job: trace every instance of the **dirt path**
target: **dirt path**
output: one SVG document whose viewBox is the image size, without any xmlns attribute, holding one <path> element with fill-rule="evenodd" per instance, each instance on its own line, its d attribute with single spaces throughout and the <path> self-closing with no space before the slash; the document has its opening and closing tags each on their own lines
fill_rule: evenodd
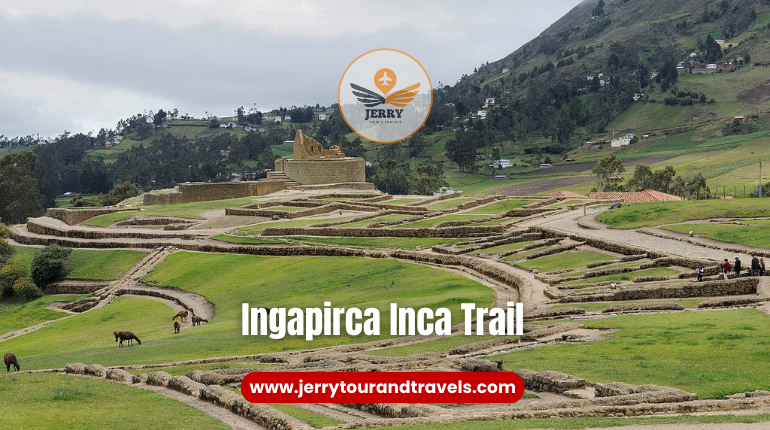
<svg viewBox="0 0 770 430">
<path fill-rule="evenodd" d="M 254 422 L 213 404 L 199 399 L 164 387 L 141 384 L 135 384 L 131 386 L 141 389 L 153 391 L 173 400 L 179 401 L 195 408 L 203 412 L 207 415 L 223 423 L 234 430 L 247 430 L 264 429 L 264 427 L 260 426 Z"/>
<path fill-rule="evenodd" d="M 640 425 L 617 427 L 612 427 L 613 430 L 690 430 L 766 430 L 768 427 L 768 423 L 755 423 L 751 424 L 739 423 L 724 423 L 720 424 L 676 424 L 654 425 Z M 601 430 L 598 428 L 591 428 L 585 430 Z"/>
</svg>

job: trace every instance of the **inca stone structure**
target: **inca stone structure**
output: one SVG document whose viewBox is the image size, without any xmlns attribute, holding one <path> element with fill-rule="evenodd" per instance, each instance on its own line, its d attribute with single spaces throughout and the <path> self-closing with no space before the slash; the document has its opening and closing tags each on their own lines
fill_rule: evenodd
<svg viewBox="0 0 770 430">
<path fill-rule="evenodd" d="M 302 130 L 297 130 L 294 143 L 294 153 L 293 158 L 280 158 L 275 161 L 275 172 L 268 173 L 268 179 L 277 179 L 286 178 L 301 185 L 313 185 L 317 184 L 365 182 L 365 162 L 363 158 L 357 157 L 346 157 L 336 145 L 327 150 L 323 148 L 319 142 L 303 134 Z"/>
</svg>

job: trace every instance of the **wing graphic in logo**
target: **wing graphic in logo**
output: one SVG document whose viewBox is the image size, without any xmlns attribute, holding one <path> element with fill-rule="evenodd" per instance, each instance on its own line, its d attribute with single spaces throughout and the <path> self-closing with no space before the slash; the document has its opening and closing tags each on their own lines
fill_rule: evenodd
<svg viewBox="0 0 770 430">
<path fill-rule="evenodd" d="M 385 99 L 385 103 L 393 105 L 399 107 L 404 107 L 410 102 L 411 102 L 418 93 L 418 89 L 421 83 L 418 83 L 398 91 L 390 95 Z"/>
<path fill-rule="evenodd" d="M 386 103 L 386 99 L 373 91 L 367 89 L 358 85 L 351 83 L 350 85 L 355 90 L 351 92 L 357 97 L 358 101 L 362 102 L 366 107 L 374 107 Z"/>
<path fill-rule="evenodd" d="M 385 98 L 375 92 L 358 85 L 352 83 L 350 84 L 354 91 L 352 91 L 353 95 L 357 97 L 357 100 L 361 102 L 367 107 L 375 107 L 381 104 L 390 104 L 399 107 L 404 107 L 410 102 L 411 102 L 418 93 L 418 88 L 420 87 L 420 83 L 415 84 L 398 91 Z"/>
</svg>

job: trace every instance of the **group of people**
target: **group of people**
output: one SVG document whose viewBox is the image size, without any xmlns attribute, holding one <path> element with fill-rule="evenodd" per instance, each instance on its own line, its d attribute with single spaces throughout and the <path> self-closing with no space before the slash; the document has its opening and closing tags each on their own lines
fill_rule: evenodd
<svg viewBox="0 0 770 430">
<path fill-rule="evenodd" d="M 734 273 L 734 278 L 740 278 L 743 267 L 742 269 L 742 263 L 738 255 L 736 256 L 732 265 L 730 263 L 728 259 L 724 259 L 722 266 L 724 278 L 726 281 L 728 278 L 730 273 Z M 765 276 L 765 263 L 764 258 L 759 258 L 753 254 L 751 256 L 751 267 L 746 276 Z"/>
</svg>

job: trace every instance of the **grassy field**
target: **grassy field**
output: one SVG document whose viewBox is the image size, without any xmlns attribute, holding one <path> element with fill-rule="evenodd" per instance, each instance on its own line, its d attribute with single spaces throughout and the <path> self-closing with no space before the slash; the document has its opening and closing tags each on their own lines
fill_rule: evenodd
<svg viewBox="0 0 770 430">
<path fill-rule="evenodd" d="M 51 324 L 34 332 L 4 342 L 4 347 L 15 352 L 27 369 L 62 367 L 68 362 L 77 361 L 109 365 L 163 362 L 199 358 L 215 355 L 229 355 L 302 349 L 389 338 L 389 307 L 392 302 L 404 307 L 447 307 L 453 311 L 453 323 L 459 322 L 462 316 L 458 305 L 464 302 L 488 305 L 494 301 L 494 292 L 477 282 L 438 269 L 390 260 L 374 260 L 350 257 L 300 257 L 286 258 L 180 252 L 171 255 L 146 277 L 145 281 L 181 288 L 203 295 L 216 306 L 216 316 L 209 323 L 197 328 L 183 328 L 181 335 L 174 335 L 169 316 L 173 315 L 172 309 L 163 303 L 148 299 L 121 296 L 110 305 Z M 253 306 L 288 307 L 322 307 L 324 301 L 331 301 L 334 306 L 367 308 L 374 307 L 381 310 L 382 335 L 373 337 L 329 336 L 316 337 L 311 345 L 302 337 L 288 337 L 277 341 L 263 336 L 245 337 L 241 335 L 241 303 L 249 303 Z M 117 330 L 131 330 L 142 340 L 142 345 L 118 349 L 111 334 Z"/>
<path fill-rule="evenodd" d="M 470 336 L 460 335 L 448 337 L 444 337 L 434 340 L 418 343 L 408 345 L 391 347 L 372 351 L 368 354 L 379 356 L 394 357 L 403 357 L 415 354 L 429 352 L 446 352 L 463 345 L 493 339 L 500 336 L 485 335 L 479 336 L 474 334 Z"/>
<path fill-rule="evenodd" d="M 657 268 L 653 268 L 619 274 L 601 276 L 566 282 L 558 285 L 577 285 L 595 283 L 613 281 L 629 281 L 635 278 L 641 277 L 658 276 L 671 276 L 679 273 L 677 270 L 665 267 L 661 267 Z"/>
<path fill-rule="evenodd" d="M 500 430 L 521 429 L 554 429 L 561 430 L 589 428 L 606 428 L 637 425 L 656 425 L 660 426 L 678 424 L 705 424 L 728 423 L 757 423 L 770 421 L 770 414 L 761 414 L 759 415 L 688 415 L 661 417 L 637 418 L 630 417 L 616 418 L 563 418 L 507 420 L 493 421 L 473 421 L 457 423 L 435 423 L 405 426 L 394 426 L 389 428 L 395 430 Z"/>
<path fill-rule="evenodd" d="M 534 200 L 516 200 L 506 199 L 475 208 L 465 213 L 472 214 L 496 214 L 520 208 L 526 205 L 537 202 Z"/>
<path fill-rule="evenodd" d="M 328 244 L 346 246 L 376 248 L 391 248 L 414 249 L 418 247 L 425 249 L 433 246 L 451 244 L 466 240 L 468 240 L 463 238 L 390 238 L 386 237 L 380 238 L 337 237 L 294 237 L 290 236 L 287 239 L 294 241 Z"/>
<path fill-rule="evenodd" d="M 770 324 L 770 316 L 754 309 L 713 312 L 695 312 L 617 317 L 587 322 L 587 326 L 593 328 L 620 328 L 607 339 L 596 343 L 550 346 L 502 355 L 494 358 L 505 359 L 511 370 L 526 368 L 539 371 L 555 369 L 596 382 L 618 381 L 634 384 L 656 384 L 674 387 L 697 393 L 700 398 L 720 398 L 724 395 L 770 388 L 769 370 L 766 364 L 769 353 L 770 335 L 767 328 Z"/>
<path fill-rule="evenodd" d="M 57 374 L 11 374 L 0 377 L 0 395 L 4 400 L 0 405 L 0 429 L 76 429 L 93 430 L 119 427 L 127 429 L 160 430 L 202 428 L 216 430 L 223 430 L 231 428 L 201 411 L 176 400 L 169 399 L 158 393 L 108 381 Z"/>
<path fill-rule="evenodd" d="M 582 250 L 576 251 L 569 251 L 520 262 L 514 265 L 530 270 L 536 269 L 542 272 L 549 272 L 583 267 L 591 263 L 616 260 L 616 258 L 608 254 L 598 252 Z"/>
<path fill-rule="evenodd" d="M 45 308 L 52 302 L 69 302 L 88 296 L 86 295 L 47 295 L 31 301 L 24 300 L 17 297 L 4 297 L 0 298 L 0 314 L 13 317 L 0 318 L 0 335 L 44 322 L 63 317 L 67 314 Z"/>
<path fill-rule="evenodd" d="M 67 274 L 67 279 L 102 280 L 113 280 L 118 279 L 146 256 L 145 252 L 126 250 L 73 250 L 68 261 L 69 270 Z"/>
<path fill-rule="evenodd" d="M 733 243 L 757 247 L 770 248 L 770 220 L 745 220 L 743 222 L 751 225 L 721 224 L 679 224 L 661 227 L 664 229 L 687 234 L 691 231 L 700 236 L 719 241 L 729 243 Z"/>
<path fill-rule="evenodd" d="M 126 220 L 136 215 L 143 214 L 139 211 L 126 211 L 122 212 L 118 212 L 109 214 L 101 215 L 91 218 L 81 223 L 83 225 L 94 227 L 106 227 L 116 222 Z"/>
<path fill-rule="evenodd" d="M 425 199 L 427 196 L 426 197 L 416 198 L 400 198 L 389 200 L 384 201 L 379 203 L 380 204 L 391 205 L 404 205 L 412 203 L 415 203 Z"/>
<path fill-rule="evenodd" d="M 141 260 L 146 254 L 145 252 L 128 250 L 95 250 L 73 249 L 67 263 L 68 271 L 65 277 L 67 279 L 96 280 L 114 280 L 119 278 Z M 10 260 L 16 260 L 29 271 L 35 254 L 40 248 L 20 246 L 13 246 L 14 251 Z"/>
<path fill-rule="evenodd" d="M 770 212 L 770 199 L 721 199 L 717 200 L 710 200 L 675 202 L 636 203 L 600 213 L 595 217 L 612 228 L 626 229 L 677 223 L 690 220 L 716 218 L 741 218 L 767 216 Z"/>
<path fill-rule="evenodd" d="M 451 209 L 456 207 L 462 204 L 470 202 L 475 199 L 469 198 L 459 197 L 457 198 L 449 199 L 430 204 L 430 205 L 425 206 L 432 210 L 442 210 Z"/>
<path fill-rule="evenodd" d="M 206 212 L 226 209 L 232 207 L 239 207 L 257 203 L 266 199 L 259 197 L 242 197 L 244 198 L 218 200 L 199 202 L 163 205 L 141 206 L 142 210 L 141 212 L 128 211 L 98 216 L 90 219 L 82 223 L 84 225 L 103 227 L 115 222 L 127 219 L 138 214 L 149 216 L 162 216 L 177 217 L 195 219 L 204 219 Z"/>
</svg>

